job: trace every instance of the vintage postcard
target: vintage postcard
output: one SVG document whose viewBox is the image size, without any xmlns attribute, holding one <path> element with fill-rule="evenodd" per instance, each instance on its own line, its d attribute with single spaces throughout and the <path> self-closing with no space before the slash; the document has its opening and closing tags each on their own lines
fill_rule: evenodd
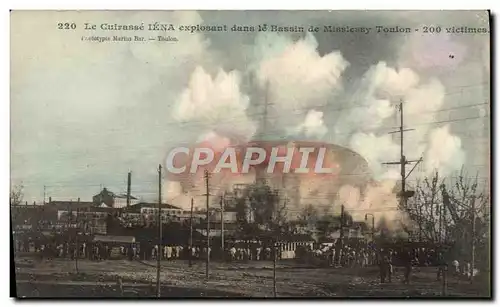
<svg viewBox="0 0 500 307">
<path fill-rule="evenodd" d="M 333 298 L 438 297 L 491 298 L 490 173 L 490 12 L 483 11 L 14 11 L 10 13 L 11 49 L 11 183 L 10 204 L 16 298 L 121 297 L 250 297 L 259 298 L 310 297 Z"/>
</svg>

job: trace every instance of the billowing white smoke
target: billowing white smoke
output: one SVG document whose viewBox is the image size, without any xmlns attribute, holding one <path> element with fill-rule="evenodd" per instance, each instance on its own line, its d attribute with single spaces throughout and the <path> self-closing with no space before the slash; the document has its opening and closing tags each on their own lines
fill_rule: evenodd
<svg viewBox="0 0 500 307">
<path fill-rule="evenodd" d="M 450 134 L 449 129 L 437 127 L 432 131 L 427 124 L 435 120 L 436 113 L 444 103 L 445 89 L 437 79 L 421 80 L 420 76 L 409 68 L 394 69 L 381 61 L 366 72 L 347 101 L 336 100 L 335 95 L 342 91 L 341 75 L 349 64 L 338 51 L 321 56 L 317 50 L 318 44 L 313 35 L 309 34 L 303 39 L 294 41 L 285 36 L 272 33 L 257 35 L 251 61 L 248 65 L 252 75 L 256 76 L 260 94 L 253 96 L 256 104 L 262 103 L 264 93 L 270 104 L 269 116 L 280 131 L 268 131 L 272 136 L 285 132 L 321 140 L 326 135 L 335 143 L 347 146 L 359 153 L 367 160 L 376 178 L 383 182 L 368 186 L 363 195 L 353 187 L 342 187 L 340 200 L 353 205 L 357 203 L 357 208 L 392 220 L 396 213 L 386 210 L 397 206 L 397 199 L 393 191 L 399 177 L 399 168 L 395 166 L 383 166 L 382 162 L 399 160 L 399 138 L 388 134 L 388 126 L 399 127 L 399 116 L 396 107 L 400 100 L 404 100 L 405 125 L 417 129 L 406 134 L 405 152 L 409 159 L 424 155 L 425 172 L 437 169 L 445 174 L 460 166 L 464 159 L 460 139 Z M 214 79 L 199 66 L 192 74 L 189 85 L 179 97 L 174 114 L 179 121 L 193 121 L 203 126 L 205 131 L 217 136 L 247 140 L 253 136 L 257 126 L 247 115 L 250 98 L 240 91 L 240 73 L 233 71 L 228 73 L 221 70 Z M 328 127 L 321 108 L 333 100 L 333 108 L 340 108 L 333 126 Z M 302 182 L 299 190 L 318 191 L 319 185 L 312 182 Z"/>
<path fill-rule="evenodd" d="M 353 98 L 359 106 L 350 108 L 348 112 L 338 120 L 334 130 L 338 139 L 363 156 L 367 161 L 376 178 L 384 182 L 369 185 L 364 196 L 360 196 L 360 191 L 351 186 L 342 187 L 338 198 L 348 208 L 374 214 L 377 219 L 382 216 L 387 220 L 390 227 L 397 227 L 396 218 L 404 222 L 407 218 L 396 210 L 398 199 L 394 193 L 395 186 L 400 177 L 399 166 L 384 166 L 382 162 L 399 161 L 400 150 L 399 137 L 390 136 L 384 128 L 390 126 L 397 128 L 399 115 L 395 108 L 403 99 L 404 107 L 405 128 L 415 126 L 415 130 L 405 134 L 405 153 L 408 159 L 414 159 L 424 155 L 424 176 L 436 170 L 446 175 L 460 168 L 465 159 L 459 138 L 450 134 L 448 127 L 431 129 L 433 125 L 426 125 L 435 121 L 436 113 L 444 104 L 445 90 L 440 81 L 433 79 L 421 84 L 418 74 L 407 68 L 396 70 L 381 62 L 369 70 L 366 74 Z M 363 218 L 361 215 L 354 218 Z"/>
<path fill-rule="evenodd" d="M 378 136 L 373 133 L 356 133 L 351 139 L 349 146 L 351 149 L 357 152 L 364 158 L 365 158 L 374 174 L 377 178 L 392 179 L 398 179 L 399 173 L 387 169 L 382 163 L 382 161 L 389 161 L 388 159 L 395 159 L 400 149 L 398 144 L 394 143 L 390 135 L 384 135 Z"/>
<path fill-rule="evenodd" d="M 257 43 L 262 43 L 256 47 L 257 55 L 262 57 L 256 59 L 259 64 L 255 66 L 255 71 L 260 87 L 267 92 L 268 98 L 276 114 L 280 115 L 276 120 L 277 126 L 286 129 L 297 129 L 301 131 L 301 127 L 310 126 L 311 116 L 318 118 L 319 114 L 316 110 L 308 114 L 303 122 L 303 116 L 316 107 L 325 105 L 325 103 L 337 90 L 341 89 L 341 75 L 347 67 L 348 63 L 339 52 L 334 52 L 321 56 L 317 51 L 318 43 L 312 34 L 307 34 L 305 38 L 295 42 L 288 40 L 279 39 L 279 34 L 267 33 L 258 38 Z M 326 127 L 320 129 L 322 134 L 326 133 Z M 317 130 L 312 134 L 317 136 Z"/>
<path fill-rule="evenodd" d="M 266 131 L 272 135 L 280 135 L 284 133 L 299 139 L 316 140 L 321 140 L 328 134 L 328 129 L 324 120 L 324 114 L 320 107 L 326 106 L 329 101 L 342 90 L 341 75 L 349 64 L 339 52 L 335 51 L 322 55 L 318 52 L 318 43 L 315 37 L 309 33 L 302 39 L 294 41 L 276 33 L 266 33 L 258 36 L 254 50 L 254 63 L 251 67 L 252 73 L 256 76 L 261 93 L 260 101 L 266 98 L 270 105 L 269 117 L 272 118 L 273 126 L 272 131 Z M 332 185 L 322 180 L 311 177 L 302 179 L 294 189 L 300 191 L 300 205 L 312 204 L 318 206 L 328 206 L 332 199 L 331 193 Z"/>
<path fill-rule="evenodd" d="M 176 206 L 185 210 L 190 210 L 191 200 L 193 199 L 195 209 L 199 208 L 203 208 L 206 204 L 206 200 L 204 196 L 202 196 L 203 192 L 199 188 L 203 188 L 203 184 L 201 184 L 192 189 L 186 190 L 183 189 L 181 183 L 176 181 L 165 181 L 163 184 L 163 201 L 167 203 L 172 204 Z"/>
<path fill-rule="evenodd" d="M 372 81 L 370 86 L 373 91 L 378 91 L 378 94 L 391 98 L 406 95 L 410 89 L 414 88 L 419 83 L 419 78 L 417 74 L 410 69 L 406 68 L 402 68 L 398 70 L 388 67 L 385 62 L 379 62 L 369 73 L 369 77 Z"/>
<path fill-rule="evenodd" d="M 404 103 L 405 127 L 415 126 L 415 130 L 405 134 L 405 153 L 411 153 L 417 158 L 423 154 L 427 156 L 440 152 L 438 143 L 429 140 L 429 136 L 433 134 L 432 123 L 436 118 L 436 113 L 441 109 L 444 102 L 445 92 L 444 86 L 436 79 L 432 79 L 425 83 L 419 84 L 419 77 L 410 69 L 395 70 L 382 62 L 369 70 L 359 91 L 355 96 L 361 97 L 361 108 L 354 107 L 336 123 L 335 131 L 340 134 L 338 139 L 346 141 L 346 135 L 352 135 L 347 142 L 348 146 L 366 158 L 377 178 L 392 178 L 395 172 L 382 165 L 383 162 L 399 160 L 399 136 L 395 137 L 387 134 L 388 130 L 383 132 L 382 127 L 388 127 L 392 117 L 392 122 L 395 129 L 399 124 L 396 115 L 396 107 L 402 99 Z M 460 142 L 457 143 L 456 138 L 448 132 L 447 134 L 440 133 L 441 141 L 450 144 L 458 144 L 458 146 L 449 146 L 446 150 L 454 150 L 449 156 L 458 157 L 464 156 Z M 445 160 L 431 158 L 432 163 L 426 165 L 426 175 L 437 169 L 445 174 L 453 169 L 446 165 Z M 381 131 L 368 133 L 359 131 L 376 131 L 377 129 Z M 456 163 L 463 163 L 463 159 L 458 159 Z M 437 131 L 442 128 L 436 127 Z"/>
<path fill-rule="evenodd" d="M 424 158 L 424 164 L 427 172 L 435 170 L 439 170 L 440 174 L 446 175 L 459 169 L 460 169 L 465 161 L 465 155 L 461 147 L 461 139 L 458 137 L 450 134 L 448 125 L 432 130 L 429 135 L 429 145 Z"/>
<path fill-rule="evenodd" d="M 214 79 L 202 67 L 197 67 L 192 75 L 188 86 L 179 97 L 174 110 L 174 117 L 179 121 L 194 122 L 209 131 L 216 131 L 219 135 L 230 136 L 239 139 L 246 140 L 250 139 L 256 131 L 256 125 L 247 115 L 246 111 L 249 105 L 249 97 L 240 92 L 240 76 L 238 72 L 234 71 L 227 73 L 221 69 Z"/>
<path fill-rule="evenodd" d="M 353 94 L 347 105 L 343 105 L 345 110 L 337 120 L 335 126 L 335 140 L 342 143 L 349 143 L 349 139 L 351 135 L 363 131 L 375 131 L 383 125 L 395 112 L 395 107 L 394 100 L 403 96 L 418 83 L 419 79 L 417 75 L 409 69 L 402 69 L 398 71 L 387 66 L 386 62 L 381 62 L 372 67 L 367 71 L 362 79 L 358 88 Z"/>
<path fill-rule="evenodd" d="M 182 182 L 178 181 L 165 181 L 163 199 L 169 203 L 175 203 L 176 206 L 183 208 L 187 210 L 190 208 L 191 199 L 195 199 L 196 206 L 205 202 L 200 195 L 204 194 L 205 182 L 202 172 L 195 174 L 191 174 L 183 178 Z M 229 138 L 219 135 L 215 131 L 210 131 L 199 136 L 195 143 L 200 145 L 201 144 L 210 148 L 217 152 L 220 152 L 232 144 Z M 218 188 L 224 188 L 224 178 L 219 174 L 212 174 L 211 179 L 211 194 Z"/>
<path fill-rule="evenodd" d="M 230 145 L 232 141 L 241 142 L 248 141 L 254 134 L 256 130 L 256 124 L 247 115 L 247 109 L 250 101 L 249 97 L 241 92 L 240 85 L 240 74 L 236 71 L 226 72 L 221 69 L 214 78 L 201 67 L 197 67 L 192 74 L 188 85 L 178 97 L 173 112 L 173 117 L 181 123 L 186 121 L 188 129 L 195 127 L 200 134 L 197 140 L 190 140 L 194 143 L 202 143 L 216 150 L 220 150 Z M 192 197 L 197 202 L 199 193 L 198 189 L 205 184 L 200 176 L 191 175 L 182 182 L 165 182 L 167 192 L 165 196 L 166 200 L 184 208 L 189 208 Z"/>
<path fill-rule="evenodd" d="M 380 62 L 369 69 L 347 103 L 338 104 L 340 114 L 336 120 L 333 129 L 328 129 L 323 120 L 323 113 L 316 109 L 331 100 L 331 96 L 341 90 L 341 75 L 348 65 L 340 53 L 333 52 L 322 57 L 317 52 L 317 42 L 311 34 L 304 39 L 294 42 L 284 39 L 280 35 L 268 35 L 260 36 L 260 43 L 257 50 L 262 58 L 257 66 L 257 76 L 261 87 L 269 86 L 269 99 L 273 106 L 282 117 L 276 119 L 279 126 L 289 127 L 289 131 L 294 131 L 309 138 L 322 138 L 330 130 L 333 135 L 329 137 L 336 143 L 345 145 L 359 153 L 366 159 L 378 180 L 390 180 L 382 188 L 392 187 L 386 191 L 382 191 L 379 185 L 369 186 L 366 191 L 371 191 L 371 195 L 357 200 L 366 206 L 370 202 L 369 211 L 378 212 L 397 207 L 397 199 L 392 190 L 400 176 L 399 168 L 381 164 L 388 161 L 399 161 L 400 146 L 398 137 L 386 134 L 389 130 L 381 129 L 390 126 L 396 127 L 400 124 L 396 107 L 400 100 L 404 100 L 405 126 L 418 125 L 417 129 L 408 134 L 405 151 L 415 153 L 416 158 L 425 153 L 425 157 L 439 153 L 438 144 L 429 141 L 428 136 L 432 133 L 427 125 L 418 124 L 433 122 L 436 113 L 444 103 L 444 88 L 438 80 L 430 80 L 423 82 L 417 73 L 408 68 L 391 68 L 384 62 Z M 463 162 L 460 145 L 452 135 L 440 133 L 441 138 L 452 138 L 443 142 L 450 144 L 454 144 L 459 146 L 448 146 L 448 150 L 452 150 L 455 163 L 459 164 Z M 425 170 L 430 173 L 434 168 L 446 172 L 454 168 L 442 159 L 436 158 Z M 349 189 L 353 194 L 350 200 L 359 198 L 360 192 Z M 387 196 L 384 201 L 372 201 L 379 194 Z M 394 217 L 395 212 L 386 211 L 376 216 L 387 215 Z M 310 191 L 318 190 L 310 183 L 304 183 Z M 301 113 L 303 121 L 299 120 Z"/>
<path fill-rule="evenodd" d="M 303 122 L 296 127 L 296 128 L 291 131 L 294 134 L 299 134 L 303 133 L 306 137 L 316 139 L 320 139 L 326 134 L 328 130 L 324 123 L 323 116 L 323 112 L 312 109 L 307 114 Z"/>
<path fill-rule="evenodd" d="M 354 220 L 362 220 L 365 218 L 365 214 L 371 214 L 376 218 L 375 227 L 382 216 L 388 222 L 387 225 L 391 231 L 398 230 L 399 224 L 392 222 L 397 220 L 405 223 L 407 218 L 404 214 L 397 210 L 398 203 L 398 199 L 394 193 L 395 181 L 393 180 L 383 180 L 379 182 L 369 185 L 362 196 L 358 188 L 348 185 L 346 185 L 340 188 L 338 195 L 338 200 L 345 206 L 345 210 L 352 216 Z"/>
<path fill-rule="evenodd" d="M 396 70 L 387 66 L 386 62 L 381 62 L 368 70 L 361 82 L 359 89 L 352 96 L 354 107 L 346 106 L 347 112 L 338 119 L 335 126 L 335 139 L 361 154 L 368 162 L 376 178 L 393 178 L 395 172 L 381 164 L 390 160 L 398 160 L 399 146 L 386 131 L 377 132 L 381 127 L 386 126 L 388 122 L 396 112 L 395 100 L 404 97 L 418 84 L 419 78 L 411 69 Z"/>
<path fill-rule="evenodd" d="M 170 201 L 177 198 L 178 197 L 183 194 L 182 188 L 180 182 L 174 181 L 165 181 L 162 188 L 164 192 L 164 200 Z"/>
<path fill-rule="evenodd" d="M 198 138 L 197 143 L 201 143 L 202 142 L 210 145 L 211 148 L 215 151 L 220 151 L 226 148 L 231 144 L 231 140 L 229 138 L 219 135 L 215 132 L 211 131 L 202 135 Z"/>
<path fill-rule="evenodd" d="M 438 80 L 434 79 L 409 92 L 405 99 L 405 118 L 409 127 L 415 126 L 415 131 L 408 133 L 408 140 L 405 150 L 416 153 L 418 156 L 423 155 L 424 161 L 424 166 L 422 175 L 428 175 L 437 170 L 441 175 L 446 176 L 460 169 L 465 161 L 465 155 L 460 138 L 450 133 L 449 126 L 440 127 L 432 124 L 436 119 L 437 112 L 441 109 L 444 102 L 445 94 L 445 88 Z"/>
<path fill-rule="evenodd" d="M 433 126 L 431 125 L 427 125 L 427 123 L 432 123 L 436 117 L 436 113 L 442 106 L 444 102 L 445 89 L 441 83 L 438 80 L 434 79 L 412 90 L 405 97 L 404 104 L 405 126 L 410 127 L 414 126 L 415 130 L 406 134 L 407 140 L 405 148 L 408 152 L 413 152 L 417 155 L 421 155 L 425 150 L 427 146 L 426 141 L 426 137 Z"/>
</svg>

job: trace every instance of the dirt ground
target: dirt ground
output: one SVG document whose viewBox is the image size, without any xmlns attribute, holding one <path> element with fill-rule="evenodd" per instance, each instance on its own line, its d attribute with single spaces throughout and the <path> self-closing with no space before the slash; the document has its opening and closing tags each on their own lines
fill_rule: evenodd
<svg viewBox="0 0 500 307">
<path fill-rule="evenodd" d="M 115 296 L 154 296 L 156 281 L 156 261 L 145 262 L 121 260 L 94 262 L 87 260 L 78 260 L 78 274 L 76 270 L 75 261 L 60 259 L 42 261 L 34 260 L 20 260 L 16 265 L 17 297 L 48 297 Z M 442 296 L 443 282 L 436 280 L 436 268 L 414 268 L 410 285 L 402 284 L 403 268 L 395 268 L 392 283 L 380 284 L 377 267 L 361 268 L 315 268 L 297 264 L 292 261 L 283 261 L 277 264 L 276 288 L 278 297 L 433 297 Z M 205 276 L 205 261 L 196 261 L 190 268 L 187 261 L 162 261 L 161 271 L 162 297 L 205 297 L 209 296 L 226 297 L 273 297 L 273 271 L 271 262 L 254 262 L 228 263 L 212 262 L 209 267 L 209 280 Z M 457 297 L 490 297 L 490 282 L 478 280 L 473 284 L 453 276 L 447 276 L 446 296 Z M 123 282 L 122 292 L 117 285 L 118 276 Z"/>
</svg>

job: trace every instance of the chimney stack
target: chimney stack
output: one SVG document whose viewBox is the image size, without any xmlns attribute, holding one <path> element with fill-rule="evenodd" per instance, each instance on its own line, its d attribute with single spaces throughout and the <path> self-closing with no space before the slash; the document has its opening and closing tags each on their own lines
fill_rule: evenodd
<svg viewBox="0 0 500 307">
<path fill-rule="evenodd" d="M 128 173 L 127 188 L 127 204 L 126 204 L 128 208 L 130 206 L 131 194 L 131 172 Z"/>
<path fill-rule="evenodd" d="M 53 202 L 52 201 L 51 197 L 49 197 L 49 203 Z"/>
</svg>

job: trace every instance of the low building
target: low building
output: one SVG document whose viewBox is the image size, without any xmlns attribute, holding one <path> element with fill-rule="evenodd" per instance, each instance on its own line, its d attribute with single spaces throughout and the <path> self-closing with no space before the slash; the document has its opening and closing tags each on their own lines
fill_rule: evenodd
<svg viewBox="0 0 500 307">
<path fill-rule="evenodd" d="M 135 237 L 133 236 L 124 236 L 104 235 L 97 235 L 93 237 L 93 242 L 111 243 L 114 244 L 131 244 L 136 242 Z"/>
<path fill-rule="evenodd" d="M 161 219 L 163 223 L 174 222 L 183 222 L 191 218 L 191 212 L 188 210 L 184 210 L 181 208 L 168 204 L 161 204 Z M 126 214 L 134 213 L 140 215 L 142 219 L 151 222 L 155 222 L 158 217 L 158 204 L 152 203 L 141 202 L 131 206 L 125 210 Z M 198 212 L 193 212 L 193 218 L 195 222 L 205 218 L 205 214 L 197 211 Z"/>
<path fill-rule="evenodd" d="M 226 240 L 229 237 L 233 237 L 237 234 L 238 228 L 236 224 L 232 223 L 224 223 L 223 227 L 221 222 L 212 222 L 209 224 L 210 232 L 209 231 L 210 235 L 211 238 L 216 237 L 221 237 L 222 232 L 222 228 L 224 228 L 224 236 L 226 236 Z M 207 231 L 207 226 L 206 222 L 202 221 L 194 226 L 195 230 L 204 237 L 206 237 Z"/>
<path fill-rule="evenodd" d="M 297 249 L 301 247 L 312 250 L 314 247 L 315 241 L 312 236 L 305 234 L 289 234 L 282 236 L 278 242 L 279 250 L 281 254 L 281 259 L 293 259 L 297 257 L 296 253 Z"/>
<path fill-rule="evenodd" d="M 126 194 L 116 194 L 104 188 L 99 194 L 93 196 L 93 205 L 99 206 L 104 203 L 106 206 L 119 209 L 127 207 L 127 202 L 128 198 Z M 139 203 L 139 199 L 131 195 L 130 194 L 130 204 L 131 206 Z"/>
<path fill-rule="evenodd" d="M 210 215 L 210 219 L 211 221 L 220 223 L 222 218 L 224 221 L 224 223 L 236 223 L 237 221 L 237 212 L 231 211 L 225 211 L 221 214 L 220 210 L 219 212 L 215 212 Z"/>
<path fill-rule="evenodd" d="M 95 234 L 107 234 L 107 220 L 110 215 L 114 213 L 113 208 L 93 207 L 88 208 L 69 211 L 65 210 L 58 210 L 58 216 L 59 228 L 78 228 L 86 233 Z"/>
</svg>

